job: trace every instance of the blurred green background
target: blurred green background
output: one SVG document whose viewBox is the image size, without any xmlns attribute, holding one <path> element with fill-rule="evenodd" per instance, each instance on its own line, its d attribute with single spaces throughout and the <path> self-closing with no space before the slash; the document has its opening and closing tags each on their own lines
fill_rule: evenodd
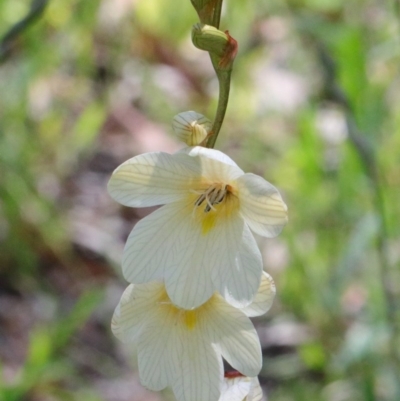
<svg viewBox="0 0 400 401">
<path fill-rule="evenodd" d="M 0 401 L 159 401 L 172 399 L 170 392 L 152 393 L 140 387 L 134 350 L 113 339 L 109 326 L 112 313 L 126 284 L 121 275 L 120 262 L 124 241 L 135 223 L 152 210 L 123 208 L 109 198 L 105 186 L 113 169 L 127 158 L 147 151 L 175 151 L 182 146 L 172 137 L 171 118 L 180 111 L 194 110 L 213 118 L 217 96 L 217 83 L 207 54 L 193 47 L 189 32 L 198 19 L 188 0 L 4 0 L 0 1 L 0 191 Z M 400 401 L 400 67 L 399 4 L 394 1 L 370 0 L 226 0 L 221 26 L 240 42 L 228 112 L 216 148 L 228 153 L 244 169 L 264 176 L 280 189 L 289 208 L 290 221 L 281 236 L 272 240 L 259 239 L 266 270 L 275 278 L 278 296 L 270 313 L 254 321 L 260 336 L 265 359 L 260 379 L 269 401 Z"/>
</svg>

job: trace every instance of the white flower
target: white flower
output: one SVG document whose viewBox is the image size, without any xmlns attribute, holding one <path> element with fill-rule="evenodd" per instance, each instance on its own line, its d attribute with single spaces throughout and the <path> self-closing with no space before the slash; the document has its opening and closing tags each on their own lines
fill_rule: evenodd
<svg viewBox="0 0 400 401">
<path fill-rule="evenodd" d="M 287 209 L 277 189 L 262 178 L 253 174 L 246 174 L 226 155 L 216 150 L 198 147 L 184 149 L 172 155 L 164 153 L 150 153 L 137 156 L 124 163 L 115 170 L 109 182 L 109 192 L 114 199 L 127 206 L 138 207 L 166 204 L 136 224 L 128 239 L 123 254 L 122 268 L 124 276 L 129 282 L 137 284 L 158 280 L 165 280 L 166 290 L 173 303 L 185 309 L 197 307 L 209 299 L 216 289 L 234 307 L 243 307 L 251 302 L 259 286 L 262 268 L 262 257 L 250 229 L 261 236 L 272 237 L 278 235 L 287 220 Z"/>
<path fill-rule="evenodd" d="M 178 114 L 174 116 L 172 125 L 175 133 L 178 138 L 189 146 L 193 146 L 201 144 L 205 140 L 209 133 L 212 125 L 210 120 L 203 115 L 193 111 L 186 111 Z"/>
<path fill-rule="evenodd" d="M 247 376 L 254 377 L 259 373 L 262 363 L 261 348 L 257 334 L 248 316 L 255 316 L 266 312 L 271 305 L 275 294 L 275 287 L 270 276 L 263 272 L 261 284 L 252 304 L 243 310 L 237 309 L 226 302 L 217 292 L 205 303 L 196 309 L 188 310 L 181 309 L 172 304 L 162 283 L 154 282 L 136 285 L 131 284 L 125 291 L 115 311 L 112 322 L 113 333 L 124 342 L 137 345 L 139 373 L 142 385 L 152 390 L 158 391 L 170 385 L 178 401 L 218 401 L 223 387 L 223 357 L 237 370 Z"/>
<path fill-rule="evenodd" d="M 262 390 L 259 381 L 257 377 L 249 377 L 238 375 L 231 377 L 225 373 L 225 376 L 219 401 L 262 401 L 263 397 Z"/>
</svg>

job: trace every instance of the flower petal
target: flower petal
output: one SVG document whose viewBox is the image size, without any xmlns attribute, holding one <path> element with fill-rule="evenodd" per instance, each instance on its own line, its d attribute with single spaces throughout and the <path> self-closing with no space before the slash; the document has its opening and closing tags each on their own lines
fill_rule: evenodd
<svg viewBox="0 0 400 401">
<path fill-rule="evenodd" d="M 181 154 L 186 154 L 190 156 L 199 163 L 201 171 L 201 175 L 211 181 L 228 183 L 238 178 L 244 174 L 243 170 L 240 169 L 234 161 L 225 154 L 217 150 L 198 146 L 192 147 L 185 148 L 174 154 L 176 155 Z"/>
<path fill-rule="evenodd" d="M 240 376 L 242 377 L 228 378 L 224 378 L 224 380 L 221 397 L 220 397 L 219 401 L 262 401 L 263 395 L 261 387 L 259 382 L 258 377 L 252 377 Z"/>
<path fill-rule="evenodd" d="M 224 380 L 220 398 L 219 401 L 243 401 L 250 391 L 252 382 L 252 379 L 248 377 L 243 376 L 241 377 L 237 377 L 232 379 L 228 378 L 224 378 Z"/>
<path fill-rule="evenodd" d="M 110 194 L 115 200 L 124 205 L 134 207 L 152 206 L 164 204 L 176 201 L 182 199 L 194 185 L 198 185 L 199 176 L 198 163 L 187 156 L 184 160 L 180 157 L 160 152 L 143 154 L 130 159 L 118 167 L 114 172 L 108 184 L 108 190 Z"/>
<path fill-rule="evenodd" d="M 164 206 L 140 221 L 131 232 L 125 247 L 122 264 L 123 274 L 127 281 L 137 283 L 144 283 L 154 280 L 160 280 L 164 279 L 168 294 L 173 303 L 183 308 L 190 309 L 200 305 L 209 299 L 215 290 L 211 280 L 208 258 L 203 250 L 208 244 L 207 238 L 201 238 L 201 227 L 193 220 L 192 211 L 193 205 L 179 202 Z"/>
<path fill-rule="evenodd" d="M 246 315 L 250 317 L 259 316 L 267 312 L 271 307 L 276 293 L 276 289 L 275 284 L 271 276 L 265 272 L 263 272 L 260 286 L 258 291 L 252 303 L 246 307 L 241 309 Z"/>
<path fill-rule="evenodd" d="M 209 327 L 217 333 L 216 343 L 220 350 L 222 355 L 230 365 L 243 374 L 251 377 L 255 376 L 260 372 L 262 365 L 262 359 L 260 342 L 255 329 L 249 318 L 239 310 L 228 304 L 221 298 L 218 303 L 214 307 L 207 316 L 207 323 Z"/>
<path fill-rule="evenodd" d="M 157 391 L 161 390 L 167 386 L 172 384 L 179 373 L 179 364 L 183 349 L 182 340 L 178 334 L 177 328 L 174 322 L 175 314 L 172 308 L 165 308 L 161 309 L 157 309 L 155 316 L 146 317 L 145 329 L 141 332 L 138 344 L 138 361 L 140 378 L 142 385 L 152 390 Z"/>
<path fill-rule="evenodd" d="M 245 401 L 262 401 L 263 399 L 263 393 L 259 382 L 258 377 L 254 377 L 252 380 L 250 391 Z"/>
<path fill-rule="evenodd" d="M 180 233 L 185 224 L 185 220 L 182 211 L 186 207 L 180 202 L 163 206 L 138 222 L 132 231 L 127 240 L 123 254 L 122 267 L 124 276 L 127 281 L 137 283 L 145 283 L 152 280 L 164 279 L 164 269 L 170 268 L 174 265 L 176 256 L 179 256 L 182 250 L 177 248 L 174 244 L 175 239 Z"/>
<path fill-rule="evenodd" d="M 217 353 L 212 344 L 213 334 L 206 325 L 191 330 L 188 330 L 180 326 L 180 333 L 182 349 L 180 351 L 180 361 L 179 370 L 172 386 L 175 396 L 178 401 L 217 401 L 220 395 L 223 372 L 222 357 Z"/>
<path fill-rule="evenodd" d="M 140 333 L 142 326 L 143 317 L 148 315 L 149 311 L 156 295 L 163 287 L 161 283 L 147 283 L 149 284 L 139 286 L 129 285 L 123 294 L 113 316 L 111 326 L 113 334 L 123 342 L 128 343 L 135 341 Z M 143 298 L 143 293 L 147 295 Z"/>
<path fill-rule="evenodd" d="M 205 302 L 213 295 L 215 288 L 212 282 L 211 277 L 210 267 L 207 263 L 206 255 L 196 250 L 195 245 L 191 247 L 187 244 L 186 249 L 186 258 L 178 263 L 172 268 L 165 270 L 165 283 L 169 297 L 175 305 L 188 309 L 196 308 Z M 194 244 L 196 244 L 196 233 L 191 230 L 187 230 L 188 234 L 192 234 L 193 237 L 187 236 L 187 241 L 191 241 L 195 239 Z M 182 235 L 180 241 L 184 236 Z"/>
<path fill-rule="evenodd" d="M 210 245 L 207 253 L 215 255 L 210 261 L 213 282 L 215 286 L 225 299 L 231 304 L 236 307 L 242 308 L 250 304 L 258 290 L 260 284 L 262 269 L 262 258 L 255 240 L 253 236 L 240 215 L 236 214 L 215 227 L 215 228 L 210 234 Z"/>
<path fill-rule="evenodd" d="M 172 268 L 166 268 L 164 274 L 168 294 L 174 304 L 186 309 L 197 307 L 209 299 L 215 290 L 218 290 L 227 301 L 236 307 L 245 307 L 252 301 L 260 285 L 262 269 L 262 260 L 260 252 L 250 231 L 238 214 L 233 215 L 226 219 L 221 219 L 205 236 L 202 232 L 201 226 L 191 219 L 190 209 L 187 217 L 183 217 L 187 224 L 181 223 L 181 232 L 179 237 L 174 237 L 171 247 L 178 247 L 176 253 L 181 259 L 175 258 L 175 263 L 167 263 Z"/>
<path fill-rule="evenodd" d="M 276 188 L 261 177 L 250 173 L 241 176 L 237 181 L 238 189 L 238 194 L 241 206 L 240 211 L 246 222 L 253 231 L 258 234 L 265 237 L 274 237 L 278 235 L 287 222 L 287 208 Z"/>
</svg>

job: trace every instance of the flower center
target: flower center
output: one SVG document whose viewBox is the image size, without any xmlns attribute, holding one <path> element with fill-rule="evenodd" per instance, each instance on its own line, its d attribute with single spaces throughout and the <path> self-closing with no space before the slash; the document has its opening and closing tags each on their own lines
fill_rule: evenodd
<svg viewBox="0 0 400 401">
<path fill-rule="evenodd" d="M 212 210 L 216 210 L 214 206 L 220 204 L 226 197 L 229 191 L 229 185 L 215 184 L 200 194 L 195 203 L 195 206 L 200 207 L 205 201 L 205 205 L 204 212 L 207 213 Z"/>
<path fill-rule="evenodd" d="M 181 325 L 185 328 L 190 331 L 194 330 L 199 323 L 200 320 L 206 315 L 208 310 L 213 307 L 215 297 L 213 296 L 206 302 L 198 307 L 193 309 L 187 310 L 181 308 L 174 305 L 171 301 L 165 289 L 161 294 L 157 302 L 160 307 L 165 308 L 164 311 L 165 314 L 170 314 L 173 324 L 177 324 Z"/>
<path fill-rule="evenodd" d="M 239 202 L 234 187 L 228 184 L 214 183 L 203 190 L 195 190 L 191 191 L 197 195 L 193 200 L 194 206 L 193 215 L 197 221 L 197 222 L 201 224 L 201 230 L 203 235 L 206 235 L 216 226 L 217 222 L 221 222 L 234 214 L 239 208 Z"/>
</svg>

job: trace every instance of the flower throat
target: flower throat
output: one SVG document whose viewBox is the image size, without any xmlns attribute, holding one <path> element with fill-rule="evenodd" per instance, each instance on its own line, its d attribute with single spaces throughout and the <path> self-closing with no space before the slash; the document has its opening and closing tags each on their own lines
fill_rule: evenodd
<svg viewBox="0 0 400 401">
<path fill-rule="evenodd" d="M 220 204 L 226 197 L 229 192 L 229 185 L 214 184 L 201 194 L 195 203 L 195 206 L 199 207 L 206 202 L 205 208 L 203 209 L 206 214 L 212 210 L 216 210 L 214 206 Z"/>
</svg>

